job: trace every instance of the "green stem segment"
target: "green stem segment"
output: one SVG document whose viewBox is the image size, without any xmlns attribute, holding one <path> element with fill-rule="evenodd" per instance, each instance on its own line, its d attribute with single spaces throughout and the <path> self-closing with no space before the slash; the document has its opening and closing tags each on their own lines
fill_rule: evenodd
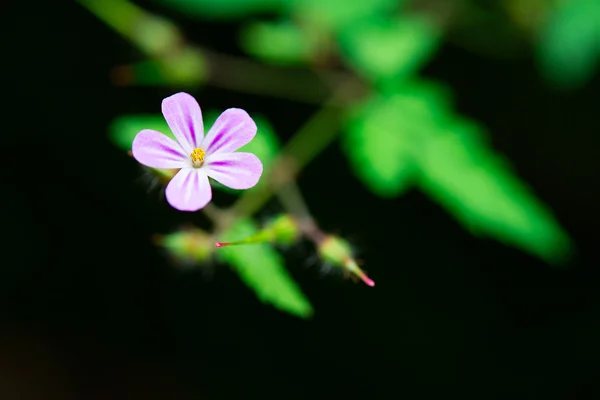
<svg viewBox="0 0 600 400">
<path fill-rule="evenodd" d="M 359 98 L 363 95 L 361 87 L 357 87 L 353 81 L 347 81 L 336 93 L 314 116 L 301 127 L 287 144 L 270 169 L 270 174 L 266 177 L 268 184 L 251 191 L 246 191 L 230 209 L 237 218 L 250 216 L 257 211 L 279 190 L 289 182 L 293 182 L 297 173 L 323 150 L 336 138 L 343 115 L 344 110 L 340 105 L 349 99 Z M 282 170 L 288 172 L 286 179 L 277 179 Z"/>
<path fill-rule="evenodd" d="M 272 236 L 270 232 L 266 231 L 262 231 L 245 239 L 237 241 L 229 242 L 216 242 L 215 245 L 218 248 L 235 245 L 252 244 L 267 242 L 272 241 Z"/>
</svg>

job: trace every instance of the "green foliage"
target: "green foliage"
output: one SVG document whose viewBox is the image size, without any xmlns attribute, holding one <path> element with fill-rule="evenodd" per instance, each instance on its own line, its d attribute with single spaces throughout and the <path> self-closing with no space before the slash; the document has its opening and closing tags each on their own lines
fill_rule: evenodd
<svg viewBox="0 0 600 400">
<path fill-rule="evenodd" d="M 359 1 L 335 0 L 285 0 L 285 17 L 277 22 L 271 23 L 256 23 L 248 25 L 242 32 L 241 42 L 248 54 L 273 63 L 282 64 L 295 64 L 310 63 L 314 58 L 333 50 L 333 41 L 340 32 L 348 31 L 349 40 L 356 39 L 352 33 L 358 24 L 376 19 L 382 19 L 387 15 L 395 11 L 400 5 L 401 1 L 395 0 L 372 0 L 367 2 Z"/>
<path fill-rule="evenodd" d="M 562 2 L 551 16 L 542 31 L 538 51 L 539 61 L 542 72 L 550 82 L 560 87 L 569 88 L 579 87 L 587 82 L 595 73 L 600 57 L 600 0 L 573 0 Z"/>
<path fill-rule="evenodd" d="M 351 28 L 354 23 L 363 19 L 367 19 L 390 13 L 400 6 L 403 0 L 371 0 L 367 1 L 329 0 L 287 0 L 289 5 L 289 12 L 301 20 L 308 24 L 310 29 L 322 30 L 326 30 L 330 32 L 336 32 L 340 29 L 347 27 Z"/>
<path fill-rule="evenodd" d="M 415 17 L 395 19 L 381 17 L 376 19 L 366 19 L 344 30 L 340 36 L 343 53 L 349 64 L 361 74 L 374 82 L 386 81 L 392 78 L 401 79 L 409 77 L 417 72 L 434 54 L 440 42 L 440 37 L 436 28 L 427 20 Z"/>
<path fill-rule="evenodd" d="M 570 240 L 551 214 L 511 170 L 503 159 L 494 153 L 484 139 L 484 132 L 479 126 L 454 116 L 450 108 L 449 100 L 443 91 L 430 84 L 415 81 L 396 88 L 359 106 L 348 124 L 344 144 L 357 176 L 376 194 L 387 197 L 398 195 L 411 184 L 415 184 L 439 202 L 473 233 L 490 236 L 502 242 L 516 246 L 549 262 L 562 262 L 570 251 Z"/>
<path fill-rule="evenodd" d="M 235 19 L 262 12 L 273 11 L 279 9 L 286 0 L 154 0 L 157 2 L 164 4 L 185 14 L 203 19 Z"/>
<path fill-rule="evenodd" d="M 510 169 L 506 161 L 494 153 L 483 140 L 484 133 L 478 125 L 459 119 L 454 119 L 430 134 L 427 140 L 423 141 L 419 163 L 421 171 L 419 186 L 441 203 L 459 220 L 474 233 L 491 236 L 503 242 L 517 246 L 549 262 L 562 262 L 569 253 L 571 245 L 569 238 L 546 208 Z"/>
<path fill-rule="evenodd" d="M 296 25 L 290 22 L 279 22 L 275 23 L 256 23 L 248 25 L 244 28 L 241 38 L 242 45 L 246 52 L 251 55 L 269 62 L 280 64 L 296 64 L 308 61 L 316 51 L 318 44 L 315 39 L 308 34 L 311 32 L 304 32 Z"/>
<path fill-rule="evenodd" d="M 410 184 L 415 174 L 419 146 L 436 122 L 445 117 L 449 102 L 448 95 L 439 87 L 425 81 L 411 81 L 398 87 L 388 95 L 380 95 L 360 105 L 356 108 L 347 122 L 346 133 L 343 137 L 344 146 L 357 175 L 369 189 L 381 196 L 388 197 L 400 195 Z"/>
<path fill-rule="evenodd" d="M 185 47 L 174 53 L 159 58 L 156 62 L 158 66 L 163 73 L 164 80 L 156 83 L 178 85 L 181 87 L 197 85 L 202 82 L 208 73 L 208 66 L 206 61 L 200 51 L 192 47 Z"/>
<path fill-rule="evenodd" d="M 375 95 L 350 111 L 342 142 L 355 173 L 372 192 L 384 197 L 398 196 L 414 184 L 443 206 L 474 234 L 491 237 L 529 252 L 549 262 L 562 262 L 572 249 L 570 239 L 548 210 L 513 172 L 505 160 L 491 149 L 480 126 L 454 115 L 448 94 L 437 86 L 413 77 L 433 55 L 440 45 L 440 33 L 430 21 L 398 11 L 402 1 L 394 0 L 351 1 L 341 0 L 155 0 L 192 16 L 203 18 L 239 18 L 255 13 L 284 12 L 279 22 L 255 23 L 243 30 L 242 45 L 251 56 L 279 64 L 299 64 L 308 62 L 332 49 L 323 47 L 337 41 L 341 55 L 346 64 L 376 87 Z M 150 58 L 128 69 L 137 83 L 186 85 L 201 82 L 207 70 L 202 53 L 191 47 L 178 47 L 181 38 L 176 27 L 166 20 L 148 13 L 126 0 L 78 0 L 136 46 Z M 592 77 L 600 56 L 600 0 L 572 0 L 561 3 L 542 31 L 539 60 L 543 72 L 552 82 L 565 87 L 576 87 Z M 281 257 L 267 243 L 223 247 L 216 252 L 221 260 L 231 265 L 261 301 L 305 319 L 313 313 L 312 307 L 284 267 Z M 141 129 L 153 129 L 173 137 L 162 115 L 131 115 L 118 118 L 110 125 L 110 138 L 120 149 L 129 150 L 135 136 Z M 258 126 L 256 138 L 240 150 L 256 154 L 262 160 L 266 175 L 280 148 L 277 137 L 265 117 L 253 116 Z M 219 239 L 232 241 L 250 237 L 259 231 L 250 220 L 240 221 Z M 205 131 L 209 129 L 220 112 L 208 111 L 204 118 Z M 214 187 L 237 193 L 217 183 L 213 182 Z M 176 246 L 184 242 L 173 241 L 166 244 Z"/>
<path fill-rule="evenodd" d="M 216 252 L 218 259 L 231 265 L 237 272 L 241 278 L 256 294 L 261 301 L 272 305 L 281 310 L 302 318 L 309 318 L 313 313 L 312 306 L 302 293 L 300 289 L 284 267 L 283 258 L 267 243 L 252 244 L 219 248 Z M 240 220 L 222 236 L 223 241 L 233 241 L 246 238 L 257 233 L 259 229 L 249 220 Z"/>
</svg>

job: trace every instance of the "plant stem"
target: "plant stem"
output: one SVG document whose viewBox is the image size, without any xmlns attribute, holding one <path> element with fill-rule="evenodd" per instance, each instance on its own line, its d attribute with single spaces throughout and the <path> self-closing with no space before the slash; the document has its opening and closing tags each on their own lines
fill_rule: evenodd
<svg viewBox="0 0 600 400">
<path fill-rule="evenodd" d="M 264 184 L 245 194 L 229 209 L 223 211 L 211 203 L 202 210 L 215 226 L 215 233 L 221 232 L 238 218 L 250 216 L 259 209 L 278 191 L 281 202 L 305 225 L 307 236 L 320 232 L 309 212 L 294 181 L 296 174 L 336 138 L 344 108 L 366 92 L 367 86 L 350 72 L 319 69 L 307 70 L 269 66 L 252 60 L 226 55 L 189 45 L 177 27 L 165 18 L 150 13 L 128 0 L 106 0 L 102 2 L 91 0 L 78 0 L 82 5 L 104 22 L 129 40 L 156 63 L 160 64 L 172 73 L 148 83 L 158 84 L 173 83 L 168 80 L 176 75 L 178 84 L 198 85 L 203 83 L 236 91 L 271 96 L 304 102 L 321 104 L 328 95 L 331 99 L 296 133 L 273 164 Z M 130 84 L 136 81 L 135 68 L 127 66 L 117 68 L 119 84 Z"/>
<path fill-rule="evenodd" d="M 209 220 L 214 224 L 218 224 L 218 221 L 222 218 L 223 212 L 224 211 L 212 203 L 208 203 L 202 210 L 202 211 Z"/>
<path fill-rule="evenodd" d="M 350 72 L 321 69 L 303 69 L 287 67 L 278 67 L 266 64 L 249 59 L 228 55 L 202 49 L 200 53 L 208 65 L 208 73 L 205 84 L 239 92 L 287 99 L 312 104 L 323 104 L 335 89 L 345 82 L 352 80 L 358 85 L 358 80 Z"/>
<path fill-rule="evenodd" d="M 330 100 L 304 125 L 300 128 L 288 143 L 272 165 L 265 184 L 258 187 L 254 190 L 247 192 L 228 210 L 237 218 L 250 216 L 260 209 L 282 186 L 294 181 L 295 177 L 300 170 L 334 140 L 339 130 L 339 126 L 345 109 L 340 107 L 341 103 L 351 98 L 356 99 L 356 87 L 351 81 L 341 87 Z"/>
<path fill-rule="evenodd" d="M 337 87 L 350 80 L 357 84 L 361 84 L 351 72 L 320 68 L 312 69 L 274 66 L 241 57 L 223 54 L 189 44 L 178 27 L 166 18 L 151 13 L 127 0 L 78 0 L 78 2 L 110 27 L 126 38 L 151 59 L 137 64 L 116 67 L 113 73 L 113 82 L 118 85 L 144 84 L 149 85 L 173 85 L 191 87 L 197 87 L 205 84 L 240 92 L 269 96 L 313 104 L 322 104 Z M 164 72 L 150 77 L 146 76 L 153 67 Z M 140 71 L 139 64 L 146 73 Z"/>
<path fill-rule="evenodd" d="M 277 192 L 277 196 L 283 207 L 295 218 L 299 225 L 300 230 L 305 236 L 313 241 L 317 245 L 325 239 L 326 235 L 320 228 L 310 213 L 299 188 L 298 187 L 295 181 L 290 181 L 279 189 Z"/>
</svg>

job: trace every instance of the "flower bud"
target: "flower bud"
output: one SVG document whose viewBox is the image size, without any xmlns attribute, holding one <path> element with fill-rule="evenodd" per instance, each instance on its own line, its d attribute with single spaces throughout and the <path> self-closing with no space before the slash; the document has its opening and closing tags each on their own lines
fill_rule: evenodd
<svg viewBox="0 0 600 400">
<path fill-rule="evenodd" d="M 300 231 L 299 226 L 295 219 L 285 213 L 274 218 L 264 229 L 271 231 L 272 239 L 273 242 L 284 244 L 291 244 L 297 240 L 300 236 Z"/>
<path fill-rule="evenodd" d="M 356 261 L 353 257 L 350 244 L 345 240 L 333 235 L 328 235 L 318 245 L 318 250 L 319 254 L 323 260 L 335 266 L 341 267 L 358 277 L 369 286 L 374 286 L 375 284 L 359 267 Z"/>
<path fill-rule="evenodd" d="M 153 242 L 158 246 L 165 248 L 169 254 L 176 259 L 183 261 L 189 261 L 197 263 L 207 261 L 211 256 L 214 249 L 210 235 L 200 229 L 194 228 L 186 228 L 167 235 L 154 235 Z"/>
</svg>

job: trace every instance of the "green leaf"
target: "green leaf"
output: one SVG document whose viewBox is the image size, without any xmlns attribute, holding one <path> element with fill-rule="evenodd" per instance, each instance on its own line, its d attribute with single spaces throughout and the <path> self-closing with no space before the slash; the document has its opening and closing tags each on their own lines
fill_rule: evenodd
<svg viewBox="0 0 600 400">
<path fill-rule="evenodd" d="M 423 140 L 418 162 L 421 171 L 419 185 L 423 190 L 439 202 L 473 233 L 490 236 L 504 243 L 516 246 L 551 263 L 559 263 L 565 261 L 571 249 L 570 239 L 549 211 L 513 172 L 506 161 L 494 153 L 483 139 L 485 134 L 478 125 L 462 120 L 456 119 L 430 132 L 426 140 Z"/>
<path fill-rule="evenodd" d="M 216 252 L 218 259 L 230 264 L 234 268 L 241 278 L 256 294 L 263 303 L 271 304 L 281 310 L 302 318 L 309 318 L 313 313 L 313 308 L 285 268 L 282 257 L 267 243 L 244 245 L 219 248 Z M 238 222 L 223 235 L 222 241 L 233 241 L 243 239 L 258 232 L 254 223 L 249 220 L 242 220 Z"/>
<path fill-rule="evenodd" d="M 156 83 L 168 86 L 171 85 L 176 85 L 181 87 L 190 86 L 192 87 L 202 82 L 208 74 L 208 65 L 200 50 L 188 45 L 176 52 L 161 57 L 156 61 L 157 65 L 163 72 L 164 79 Z"/>
<path fill-rule="evenodd" d="M 559 263 L 565 260 L 572 249 L 570 239 L 549 211 L 511 170 L 507 162 L 493 152 L 486 141 L 484 131 L 477 125 L 458 118 L 451 112 L 449 95 L 439 87 L 422 81 L 412 81 L 395 87 L 390 86 L 386 92 L 359 106 L 349 120 L 343 140 L 346 151 L 359 178 L 375 193 L 382 196 L 396 196 L 415 183 L 430 196 L 439 202 L 474 234 L 490 236 L 504 243 L 518 247 L 551 263 Z"/>
<path fill-rule="evenodd" d="M 241 35 L 242 46 L 247 53 L 256 57 L 273 63 L 285 65 L 288 64 L 298 64 L 309 60 L 317 50 L 318 43 L 311 38 L 308 32 L 304 32 L 297 26 L 289 22 L 279 22 L 275 23 L 257 23 L 251 24 L 245 27 Z"/>
<path fill-rule="evenodd" d="M 277 11 L 286 0 L 154 0 L 179 11 L 187 15 L 203 19 L 235 19 L 254 14 L 272 11 Z"/>
<path fill-rule="evenodd" d="M 289 12 L 294 15 L 312 28 L 319 31 L 323 30 L 331 32 L 336 32 L 345 27 L 350 27 L 360 20 L 373 18 L 391 13 L 397 10 L 403 2 L 403 0 L 370 0 L 366 1 L 356 0 L 289 0 Z"/>
<path fill-rule="evenodd" d="M 600 58 L 600 0 L 572 0 L 561 3 L 542 29 L 538 51 L 539 64 L 543 74 L 552 84 L 565 88 L 574 88 L 582 86 L 595 74 Z"/>
<path fill-rule="evenodd" d="M 155 115 L 148 114 L 148 115 L 141 114 L 139 115 L 123 115 L 113 120 L 109 127 L 109 138 L 116 146 L 125 151 L 131 151 L 132 143 L 136 135 L 143 129 L 150 129 L 158 131 L 174 139 L 175 139 L 169 127 L 164 118 L 161 114 Z"/>
<path fill-rule="evenodd" d="M 385 18 L 373 19 L 366 19 L 344 30 L 340 37 L 342 53 L 349 65 L 367 78 L 375 82 L 385 81 L 392 78 L 403 79 L 416 73 L 434 54 L 440 42 L 440 36 L 437 29 L 428 20 L 415 17 L 398 19 Z"/>
<path fill-rule="evenodd" d="M 446 116 L 450 101 L 446 92 L 431 83 L 420 81 L 413 81 L 396 88 L 389 94 L 379 96 L 357 107 L 352 114 L 347 124 L 343 142 L 344 148 L 350 159 L 355 172 L 365 185 L 376 194 L 385 197 L 397 196 L 410 186 L 416 173 L 415 153 L 418 149 L 423 138 L 436 122 Z"/>
</svg>

